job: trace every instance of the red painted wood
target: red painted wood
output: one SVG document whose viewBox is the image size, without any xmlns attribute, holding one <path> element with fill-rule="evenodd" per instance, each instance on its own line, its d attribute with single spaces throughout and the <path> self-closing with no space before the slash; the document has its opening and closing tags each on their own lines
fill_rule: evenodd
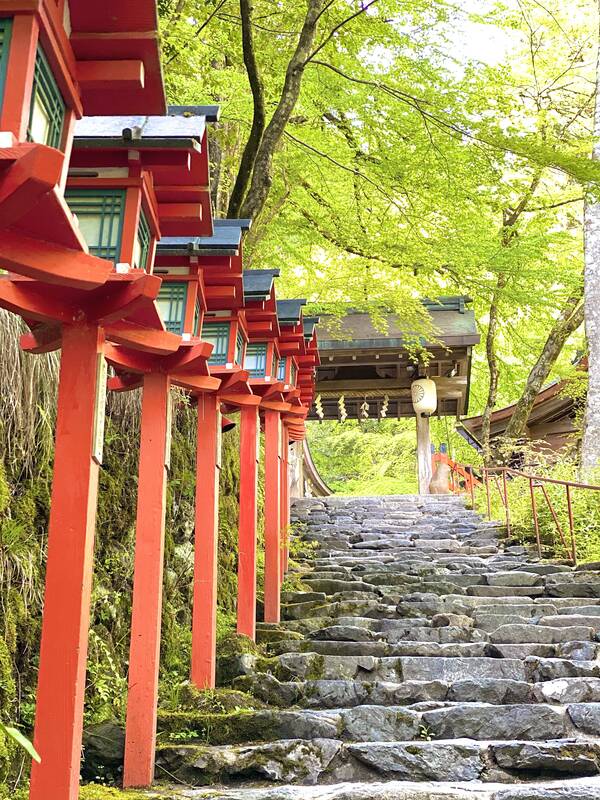
<svg viewBox="0 0 600 800">
<path fill-rule="evenodd" d="M 23 147 L 16 150 L 21 155 L 4 174 L 0 183 L 0 227 L 4 228 L 15 224 L 30 211 L 43 196 L 58 184 L 61 178 L 64 160 L 62 154 L 55 149 L 41 145 L 29 148 Z"/>
<path fill-rule="evenodd" d="M 130 187 L 126 191 L 125 205 L 121 241 L 121 252 L 117 260 L 129 264 L 133 267 L 133 255 L 137 234 L 140 215 L 142 195 L 141 189 Z"/>
<path fill-rule="evenodd" d="M 238 544 L 238 583 L 237 632 L 248 636 L 254 640 L 256 631 L 256 538 L 257 516 L 257 479 L 258 469 L 257 456 L 258 414 L 256 405 L 242 405 L 240 413 L 240 498 Z"/>
<path fill-rule="evenodd" d="M 26 141 L 30 112 L 30 105 L 33 86 L 33 79 L 39 31 L 39 23 L 32 12 L 31 14 L 16 14 L 13 20 L 2 104 L 0 106 L 0 130 L 11 131 L 19 141 Z"/>
<path fill-rule="evenodd" d="M 132 349 L 157 355 L 167 355 L 177 351 L 181 343 L 181 337 L 174 333 L 158 330 L 151 330 L 141 325 L 125 321 L 116 321 L 105 326 L 106 337 L 116 343 L 126 345 Z"/>
<path fill-rule="evenodd" d="M 92 458 L 97 381 L 98 354 L 102 352 L 103 336 L 97 326 L 80 325 L 64 327 L 58 400 L 53 484 L 49 525 L 45 596 L 42 628 L 34 742 L 43 762 L 32 764 L 30 800 L 75 800 L 78 796 L 86 667 L 98 477 L 98 466 Z"/>
<path fill-rule="evenodd" d="M 287 571 L 289 544 L 288 538 L 289 534 L 289 432 L 287 426 L 283 424 L 282 457 L 281 500 L 281 515 L 282 545 L 280 549 L 281 567 L 281 580 L 283 580 Z"/>
<path fill-rule="evenodd" d="M 3 268 L 24 276 L 67 287 L 87 290 L 95 288 L 105 283 L 113 269 L 111 263 L 91 255 L 62 247 L 47 241 L 29 237 L 13 231 L 3 230 L 0 235 L 0 260 Z"/>
<path fill-rule="evenodd" d="M 142 787 L 151 785 L 154 774 L 161 619 L 167 469 L 165 464 L 168 438 L 167 424 L 170 418 L 168 411 L 170 380 L 166 375 L 154 373 L 145 376 L 143 390 L 134 571 L 125 750 L 123 787 Z"/>
<path fill-rule="evenodd" d="M 281 527 L 281 492 L 280 487 L 281 469 L 280 464 L 281 430 L 280 415 L 279 411 L 266 409 L 264 417 L 265 423 L 265 486 L 264 519 L 265 555 L 264 574 L 264 622 L 280 623 L 281 541 L 280 537 Z"/>
<path fill-rule="evenodd" d="M 198 402 L 195 524 L 195 545 L 191 668 L 191 682 L 201 689 L 214 688 L 216 675 L 216 625 L 219 474 L 217 447 L 221 445 L 218 428 L 220 424 L 219 403 L 216 394 L 199 396 Z"/>
<path fill-rule="evenodd" d="M 130 90 L 136 90 L 144 88 L 144 65 L 142 60 L 116 60 L 112 61 L 77 61 L 77 78 L 82 90 L 105 89 L 105 84 L 110 81 L 113 86 L 113 91 Z"/>
</svg>

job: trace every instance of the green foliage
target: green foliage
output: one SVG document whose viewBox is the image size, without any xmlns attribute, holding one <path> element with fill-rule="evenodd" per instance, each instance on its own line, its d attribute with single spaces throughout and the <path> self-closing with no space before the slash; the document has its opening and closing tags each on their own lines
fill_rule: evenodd
<svg viewBox="0 0 600 800">
<path fill-rule="evenodd" d="M 556 514 L 563 533 L 564 541 L 559 532 L 541 487 L 534 488 L 542 551 L 545 557 L 566 559 L 570 557 L 571 542 L 566 490 L 563 485 L 546 484 L 547 493 Z M 571 496 L 574 524 L 574 535 L 578 562 L 600 561 L 600 492 L 582 489 L 571 489 Z M 524 543 L 534 546 L 536 542 L 529 482 L 527 478 L 515 477 L 507 481 L 511 532 Z M 556 480 L 580 482 L 577 462 L 564 456 L 560 460 L 538 453 L 524 453 L 530 466 L 525 469 L 532 474 L 539 474 Z M 490 483 L 490 495 L 493 518 L 505 523 L 506 513 L 502 498 L 502 481 L 492 476 Z M 483 513 L 486 508 L 485 490 L 478 491 L 477 507 Z M 587 476 L 586 482 L 600 486 L 600 474 Z"/>
<path fill-rule="evenodd" d="M 380 422 L 373 420 L 364 422 L 348 421 L 342 424 L 335 422 L 310 423 L 308 436 L 312 457 L 322 477 L 332 490 L 341 494 L 397 494 L 412 493 L 416 492 L 415 457 L 416 438 L 413 420 L 385 420 Z"/>
</svg>

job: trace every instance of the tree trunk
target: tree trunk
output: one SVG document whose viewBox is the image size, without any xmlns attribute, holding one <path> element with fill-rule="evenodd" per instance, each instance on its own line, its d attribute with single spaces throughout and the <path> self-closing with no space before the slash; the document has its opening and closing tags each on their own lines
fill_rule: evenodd
<svg viewBox="0 0 600 800">
<path fill-rule="evenodd" d="M 502 272 L 498 277 L 490 306 L 488 329 L 486 339 L 486 353 L 489 375 L 489 385 L 486 403 L 482 416 L 482 442 L 484 463 L 489 464 L 491 457 L 490 439 L 491 427 L 491 415 L 496 403 L 499 379 L 499 370 L 496 353 L 495 344 L 499 313 L 498 300 L 507 282 L 507 276 Z"/>
<path fill-rule="evenodd" d="M 284 84 L 279 102 L 272 117 L 265 130 L 255 156 L 250 187 L 240 210 L 240 215 L 256 220 L 263 209 L 269 193 L 272 181 L 272 162 L 275 151 L 296 104 L 299 96 L 307 58 L 310 56 L 321 14 L 325 6 L 326 0 L 309 0 L 307 12 L 296 49 L 287 67 Z"/>
<path fill-rule="evenodd" d="M 567 339 L 582 324 L 584 317 L 584 307 L 581 303 L 581 295 L 570 297 L 561 315 L 555 323 L 545 343 L 541 353 L 529 374 L 525 388 L 518 402 L 504 434 L 506 439 L 517 439 L 522 435 L 537 395 L 547 378 Z"/>
<path fill-rule="evenodd" d="M 600 466 L 600 203 L 588 201 L 585 206 L 584 225 L 584 246 L 585 260 L 584 283 L 585 327 L 588 345 L 588 370 L 589 382 L 584 420 L 581 460 L 581 465 L 584 472 Z M 600 158 L 600 33 L 596 79 L 596 103 L 594 121 L 594 144 L 592 156 L 595 160 Z"/>
<path fill-rule="evenodd" d="M 507 273 L 499 273 L 491 301 L 488 328 L 486 339 L 486 353 L 490 378 L 487 399 L 482 418 L 482 441 L 484 464 L 490 464 L 492 456 L 490 443 L 491 427 L 491 416 L 496 403 L 500 372 L 496 352 L 496 335 L 499 318 L 499 301 L 508 282 L 509 277 Z M 530 183 L 523 192 L 519 200 L 514 206 L 504 209 L 503 214 L 501 234 L 501 242 L 503 247 L 509 247 L 518 234 L 516 226 L 538 188 L 541 178 L 542 172 L 539 168 L 532 176 Z"/>
<path fill-rule="evenodd" d="M 250 134 L 245 146 L 229 203 L 227 217 L 236 218 L 239 214 L 249 184 L 257 154 L 265 127 L 265 111 L 263 87 L 256 57 L 252 27 L 252 5 L 250 0 L 240 0 L 240 11 L 242 26 L 242 41 L 244 62 L 253 98 L 253 118 Z"/>
</svg>

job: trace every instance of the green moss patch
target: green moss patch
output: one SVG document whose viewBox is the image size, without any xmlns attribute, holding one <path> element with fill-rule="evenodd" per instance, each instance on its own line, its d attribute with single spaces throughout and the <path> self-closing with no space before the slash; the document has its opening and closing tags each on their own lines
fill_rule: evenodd
<svg viewBox="0 0 600 800">
<path fill-rule="evenodd" d="M 272 721 L 269 713 L 252 711 L 247 709 L 240 709 L 227 713 L 209 713 L 194 711 L 180 711 L 172 712 L 161 710 L 158 714 L 159 743 L 165 743 L 187 739 L 194 739 L 213 745 L 237 744 L 252 741 L 268 740 Z"/>
</svg>

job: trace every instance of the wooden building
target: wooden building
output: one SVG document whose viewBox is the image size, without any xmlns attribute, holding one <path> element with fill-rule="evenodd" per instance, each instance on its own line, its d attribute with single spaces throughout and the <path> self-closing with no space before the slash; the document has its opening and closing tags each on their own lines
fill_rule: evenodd
<svg viewBox="0 0 600 800">
<path fill-rule="evenodd" d="M 578 409 L 578 402 L 564 393 L 567 381 L 555 381 L 540 391 L 536 397 L 523 434 L 523 439 L 537 450 L 559 451 L 574 444 L 577 432 L 575 420 Z M 457 428 L 457 432 L 478 451 L 482 451 L 482 418 L 480 415 L 463 419 Z M 515 403 L 492 412 L 490 428 L 492 441 L 503 436 L 516 407 Z"/>
</svg>

